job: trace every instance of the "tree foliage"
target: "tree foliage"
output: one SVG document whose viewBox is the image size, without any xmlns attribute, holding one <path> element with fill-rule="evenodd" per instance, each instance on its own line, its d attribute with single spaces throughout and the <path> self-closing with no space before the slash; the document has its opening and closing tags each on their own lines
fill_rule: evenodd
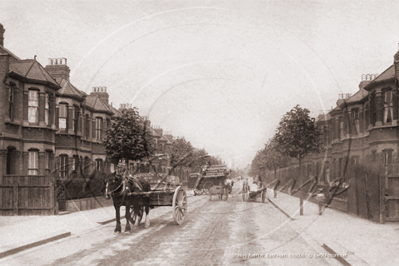
<svg viewBox="0 0 399 266">
<path fill-rule="evenodd" d="M 276 140 L 273 138 L 268 141 L 265 145 L 263 149 L 258 151 L 252 162 L 251 166 L 250 175 L 253 176 L 259 174 L 261 168 L 263 167 L 268 170 L 276 172 L 277 169 L 282 168 L 288 166 L 289 161 L 289 157 L 286 156 L 280 153 Z"/>
<path fill-rule="evenodd" d="M 116 160 L 124 159 L 135 160 L 140 160 L 153 154 L 154 148 L 154 143 L 149 126 L 145 122 L 144 118 L 140 116 L 136 107 L 122 110 L 120 117 L 116 117 L 115 121 L 112 125 L 106 132 L 103 142 L 108 158 Z"/>
<path fill-rule="evenodd" d="M 173 165 L 177 163 L 183 156 L 190 152 L 193 152 L 194 148 L 190 142 L 188 141 L 183 137 L 181 138 L 177 138 L 173 140 L 172 145 L 171 153 L 172 155 L 171 161 L 171 165 Z M 188 166 L 192 160 L 190 156 L 186 158 L 179 164 L 182 166 Z"/>
<path fill-rule="evenodd" d="M 282 155 L 288 156 L 292 158 L 298 158 L 300 164 L 303 157 L 310 153 L 321 151 L 322 145 L 320 137 L 321 133 L 318 128 L 315 122 L 315 118 L 311 118 L 309 115 L 310 111 L 297 105 L 283 116 L 278 126 L 275 138 L 277 146 Z"/>
</svg>

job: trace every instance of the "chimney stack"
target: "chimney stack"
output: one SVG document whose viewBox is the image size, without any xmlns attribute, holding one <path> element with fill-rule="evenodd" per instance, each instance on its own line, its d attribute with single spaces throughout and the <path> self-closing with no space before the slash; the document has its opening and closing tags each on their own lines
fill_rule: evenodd
<svg viewBox="0 0 399 266">
<path fill-rule="evenodd" d="M 109 96 L 107 92 L 107 87 L 103 86 L 99 86 L 101 87 L 93 87 L 93 89 L 91 93 L 91 95 L 97 95 L 102 101 L 108 105 L 109 101 Z"/>
<path fill-rule="evenodd" d="M 4 34 L 5 30 L 2 24 L 0 24 L 0 45 L 4 47 Z"/>
<path fill-rule="evenodd" d="M 62 79 L 69 80 L 69 77 L 70 69 L 67 65 L 67 59 L 65 58 L 49 58 L 49 62 L 45 69 L 60 85 Z"/>
<path fill-rule="evenodd" d="M 399 80 L 399 48 L 398 46 L 398 51 L 394 56 L 394 61 L 395 75 L 395 79 L 398 80 Z M 399 44 L 398 45 L 399 47 Z"/>
</svg>

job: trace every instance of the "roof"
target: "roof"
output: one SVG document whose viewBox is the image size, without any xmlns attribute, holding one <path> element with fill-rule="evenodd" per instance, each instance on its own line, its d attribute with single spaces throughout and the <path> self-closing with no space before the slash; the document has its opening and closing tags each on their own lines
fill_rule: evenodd
<svg viewBox="0 0 399 266">
<path fill-rule="evenodd" d="M 391 65 L 390 67 L 383 72 L 372 81 L 374 81 L 378 82 L 379 81 L 390 79 L 391 79 L 395 77 L 395 72 L 394 65 Z"/>
<path fill-rule="evenodd" d="M 370 83 L 366 86 L 365 87 L 366 90 L 368 90 L 372 88 L 375 83 L 391 80 L 395 78 L 395 70 L 394 65 L 392 65 L 389 67 L 379 75 Z"/>
<path fill-rule="evenodd" d="M 361 88 L 361 89 L 348 99 L 347 98 L 346 103 L 351 103 L 359 101 L 365 97 L 365 96 L 369 94 L 368 93 L 367 91 Z"/>
<path fill-rule="evenodd" d="M 113 105 L 108 105 L 108 108 L 115 114 L 112 116 L 121 116 L 121 112 L 117 109 L 112 106 Z"/>
<path fill-rule="evenodd" d="M 0 50 L 0 54 L 8 54 L 15 58 L 15 59 L 20 60 L 22 60 L 14 54 L 3 46 L 0 45 Z M 1 51 L 2 51 L 4 52 L 1 53 Z"/>
<path fill-rule="evenodd" d="M 172 144 L 173 140 L 173 136 L 168 134 L 162 136 L 165 137 L 166 141 L 167 139 L 167 144 Z"/>
<path fill-rule="evenodd" d="M 112 116 L 113 112 L 106 103 L 105 103 L 96 95 L 91 94 L 86 97 L 86 104 L 96 110 L 94 111 L 97 112 L 107 112 L 111 114 Z"/>
<path fill-rule="evenodd" d="M 154 137 L 160 137 L 155 130 L 151 127 L 150 130 L 151 135 Z"/>
<path fill-rule="evenodd" d="M 85 95 L 84 92 L 81 91 L 71 84 L 69 80 L 67 79 L 62 79 L 60 83 L 62 89 L 57 92 L 61 94 L 66 94 L 75 96 L 81 98 Z"/>
<path fill-rule="evenodd" d="M 9 73 L 14 73 L 32 82 L 38 81 L 47 83 L 59 88 L 59 84 L 52 78 L 50 74 L 48 74 L 40 64 L 39 62 L 38 62 L 34 59 L 25 59 L 27 60 L 22 60 L 14 62 L 11 63 Z"/>
</svg>

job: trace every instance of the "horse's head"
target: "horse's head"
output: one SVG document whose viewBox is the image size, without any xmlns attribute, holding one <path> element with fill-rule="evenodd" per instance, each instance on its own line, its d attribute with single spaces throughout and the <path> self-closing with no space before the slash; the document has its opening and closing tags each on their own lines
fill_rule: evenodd
<svg viewBox="0 0 399 266">
<path fill-rule="evenodd" d="M 106 199 L 109 199 L 111 194 L 117 192 L 121 189 L 122 189 L 122 184 L 123 178 L 121 175 L 114 173 L 104 178 L 105 191 L 105 195 Z"/>
</svg>

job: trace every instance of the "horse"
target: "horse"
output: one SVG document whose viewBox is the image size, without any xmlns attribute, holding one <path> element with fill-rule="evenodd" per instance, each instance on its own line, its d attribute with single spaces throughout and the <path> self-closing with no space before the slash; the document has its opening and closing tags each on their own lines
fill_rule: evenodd
<svg viewBox="0 0 399 266">
<path fill-rule="evenodd" d="M 138 227 L 143 215 L 144 210 L 146 214 L 145 228 L 149 228 L 150 224 L 149 215 L 149 208 L 150 210 L 149 201 L 150 197 L 144 197 L 140 195 L 129 195 L 130 192 L 149 192 L 151 189 L 150 184 L 146 181 L 142 180 L 138 180 L 135 178 L 127 178 L 118 174 L 113 174 L 104 179 L 105 187 L 105 195 L 108 200 L 111 196 L 113 201 L 114 207 L 116 211 L 116 227 L 114 231 L 116 233 L 121 233 L 120 212 L 120 207 L 124 205 L 126 210 L 125 214 L 126 222 L 125 233 L 129 232 L 131 231 L 130 222 L 135 226 L 133 227 Z M 133 205 L 133 212 L 135 219 L 135 221 L 131 216 L 130 210 Z"/>
</svg>

